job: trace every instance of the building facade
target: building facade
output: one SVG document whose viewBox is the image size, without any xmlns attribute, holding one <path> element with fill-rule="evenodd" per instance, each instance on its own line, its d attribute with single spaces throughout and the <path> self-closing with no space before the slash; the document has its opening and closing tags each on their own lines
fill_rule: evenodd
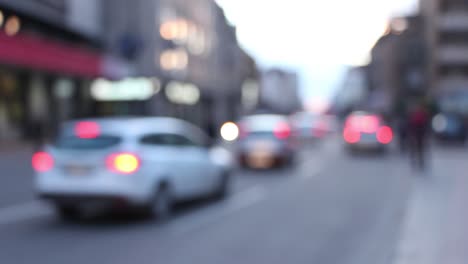
<svg viewBox="0 0 468 264">
<path fill-rule="evenodd" d="M 138 0 L 130 2 L 125 0 L 103 0 L 109 8 L 106 16 L 109 30 L 105 34 L 106 41 L 112 50 L 121 57 L 132 64 L 135 76 L 154 79 L 159 87 L 153 96 L 147 100 L 137 103 L 138 107 L 129 112 L 136 114 L 161 115 L 182 118 L 201 126 L 212 133 L 225 121 L 234 119 L 240 114 L 243 83 L 250 78 L 256 78 L 256 66 L 254 60 L 241 49 L 237 40 L 236 29 L 227 23 L 223 10 L 213 1 L 209 0 Z"/>
<path fill-rule="evenodd" d="M 53 132 L 60 121 L 82 115 L 87 110 L 80 103 L 85 96 L 84 89 L 93 78 L 106 75 L 107 70 L 103 63 L 105 57 L 100 37 L 101 28 L 98 13 L 101 7 L 97 2 L 89 0 L 8 1 L 0 0 L 0 21 L 2 25 L 0 33 L 0 141 L 32 138 Z"/>
<path fill-rule="evenodd" d="M 359 67 L 352 67 L 348 68 L 345 74 L 344 79 L 333 100 L 332 104 L 332 108 L 334 113 L 341 117 L 347 116 L 351 111 L 358 110 L 363 110 L 366 106 L 369 90 L 368 73 L 369 67 L 365 66 Z"/>
<path fill-rule="evenodd" d="M 420 6 L 421 14 L 425 18 L 426 32 L 426 40 L 430 47 L 430 55 L 429 60 L 430 74 L 431 94 L 439 103 L 443 104 L 446 111 L 458 111 L 468 115 L 468 26 L 468 2 L 459 0 L 420 0 Z"/>
<path fill-rule="evenodd" d="M 385 35 L 380 38 L 372 49 L 371 54 L 371 60 L 368 71 L 369 87 L 370 91 L 368 101 L 371 109 L 391 115 L 401 110 L 401 106 L 406 104 L 412 100 L 418 100 L 425 97 L 430 92 L 428 75 L 429 71 L 427 62 L 428 58 L 428 46 L 425 40 L 423 17 L 420 16 L 397 17 L 390 21 L 388 29 Z"/>
<path fill-rule="evenodd" d="M 302 104 L 299 97 L 299 82 L 297 73 L 280 69 L 271 69 L 262 73 L 260 84 L 260 95 L 259 102 L 260 108 L 265 109 L 265 110 L 282 114 L 291 114 L 302 109 Z"/>
<path fill-rule="evenodd" d="M 235 28 L 227 23 L 222 9 L 212 0 L 191 1 L 187 0 L 68 0 L 17 1 L 0 0 L 0 21 L 2 25 L 0 35 L 0 140 L 34 138 L 44 134 L 53 134 L 59 123 L 70 118 L 118 115 L 159 115 L 180 117 L 214 132 L 222 121 L 235 118 L 239 113 L 243 83 L 256 75 L 256 64 L 238 45 Z"/>
</svg>

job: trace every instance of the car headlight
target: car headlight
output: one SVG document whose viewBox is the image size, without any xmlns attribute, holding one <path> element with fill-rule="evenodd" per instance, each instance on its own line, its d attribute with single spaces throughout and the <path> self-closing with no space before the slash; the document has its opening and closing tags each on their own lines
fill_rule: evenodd
<svg viewBox="0 0 468 264">
<path fill-rule="evenodd" d="M 435 132 L 442 132 L 446 130 L 448 126 L 448 122 L 447 118 L 443 115 L 441 114 L 439 114 L 435 116 L 432 121 L 432 126 Z"/>
</svg>

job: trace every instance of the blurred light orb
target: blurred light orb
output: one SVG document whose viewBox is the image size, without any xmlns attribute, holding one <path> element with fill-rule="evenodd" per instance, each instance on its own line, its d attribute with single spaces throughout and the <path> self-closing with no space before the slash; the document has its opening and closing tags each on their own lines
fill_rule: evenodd
<svg viewBox="0 0 468 264">
<path fill-rule="evenodd" d="M 2 26 L 4 22 L 4 16 L 2 11 L 0 9 L 0 26 Z"/>
<path fill-rule="evenodd" d="M 237 125 L 235 123 L 231 122 L 228 122 L 222 125 L 220 132 L 222 138 L 227 141 L 232 141 L 236 140 L 239 136 L 239 129 Z"/>
<path fill-rule="evenodd" d="M 15 16 L 12 16 L 8 18 L 5 24 L 5 33 L 9 36 L 13 36 L 17 34 L 20 30 L 21 26 L 21 23 L 19 18 Z"/>
<path fill-rule="evenodd" d="M 442 132 L 447 129 L 448 123 L 447 118 L 443 115 L 439 114 L 435 116 L 432 121 L 432 126 L 434 130 L 434 131 L 438 132 Z"/>
</svg>

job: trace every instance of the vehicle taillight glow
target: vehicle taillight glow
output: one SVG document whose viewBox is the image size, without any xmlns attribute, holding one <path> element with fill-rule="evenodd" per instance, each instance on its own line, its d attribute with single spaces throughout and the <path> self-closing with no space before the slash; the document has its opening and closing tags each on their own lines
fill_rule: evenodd
<svg viewBox="0 0 468 264">
<path fill-rule="evenodd" d="M 377 117 L 375 116 L 364 116 L 361 121 L 360 128 L 361 131 L 365 133 L 375 133 L 378 129 L 379 125 L 379 121 Z"/>
<path fill-rule="evenodd" d="M 113 154 L 108 157 L 106 162 L 107 166 L 108 169 L 113 172 L 123 174 L 130 174 L 134 173 L 139 169 L 140 165 L 140 160 L 136 155 L 129 153 L 119 153 L 117 154 Z"/>
<path fill-rule="evenodd" d="M 54 166 L 54 161 L 53 157 L 49 154 L 45 152 L 38 152 L 33 155 L 32 160 L 32 165 L 33 169 L 37 172 L 46 172 L 52 170 Z"/>
<path fill-rule="evenodd" d="M 377 132 L 377 139 L 380 143 L 384 144 L 388 144 L 392 142 L 393 138 L 393 132 L 391 128 L 387 126 L 382 126 L 384 127 L 379 128 Z"/>
<path fill-rule="evenodd" d="M 376 133 L 379 127 L 379 118 L 375 116 L 369 115 L 371 116 L 354 116 L 349 118 L 346 123 L 346 126 L 363 133 Z"/>
<path fill-rule="evenodd" d="M 97 138 L 100 134 L 100 128 L 98 124 L 94 122 L 89 122 L 83 121 L 85 122 L 80 122 L 76 124 L 75 129 L 75 134 L 78 138 L 85 139 L 92 139 Z"/>
<path fill-rule="evenodd" d="M 344 130 L 343 135 L 344 140 L 348 143 L 350 144 L 354 144 L 359 142 L 361 139 L 361 133 L 352 128 L 348 127 L 347 126 Z"/>
<path fill-rule="evenodd" d="M 291 135 L 291 130 L 290 125 L 284 122 L 280 122 L 275 128 L 273 132 L 276 138 L 281 139 L 286 139 L 290 137 Z"/>
</svg>

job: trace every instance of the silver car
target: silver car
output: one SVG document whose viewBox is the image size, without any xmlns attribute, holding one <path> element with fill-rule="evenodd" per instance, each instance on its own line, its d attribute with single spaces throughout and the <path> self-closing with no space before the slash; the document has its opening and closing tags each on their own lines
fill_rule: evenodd
<svg viewBox="0 0 468 264">
<path fill-rule="evenodd" d="M 245 117 L 238 122 L 240 133 L 237 146 L 237 152 L 238 158 L 241 164 L 247 167 L 262 169 L 270 168 L 283 165 L 291 165 L 294 161 L 296 150 L 296 142 L 292 135 L 292 129 L 287 117 L 280 115 L 275 115 L 264 114 L 260 115 L 254 115 Z"/>
<path fill-rule="evenodd" d="M 228 191 L 232 159 L 229 152 L 219 147 L 212 147 L 208 138 L 200 129 L 186 122 L 170 118 L 120 118 L 118 119 L 96 119 L 72 121 L 64 124 L 58 137 L 53 143 L 45 146 L 43 151 L 35 153 L 32 159 L 32 165 L 36 172 L 36 189 L 41 197 L 53 203 L 61 216 L 67 218 L 79 216 L 84 209 L 94 206 L 129 206 L 143 209 L 163 217 L 169 215 L 171 207 L 175 202 L 209 196 L 223 197 Z"/>
</svg>

